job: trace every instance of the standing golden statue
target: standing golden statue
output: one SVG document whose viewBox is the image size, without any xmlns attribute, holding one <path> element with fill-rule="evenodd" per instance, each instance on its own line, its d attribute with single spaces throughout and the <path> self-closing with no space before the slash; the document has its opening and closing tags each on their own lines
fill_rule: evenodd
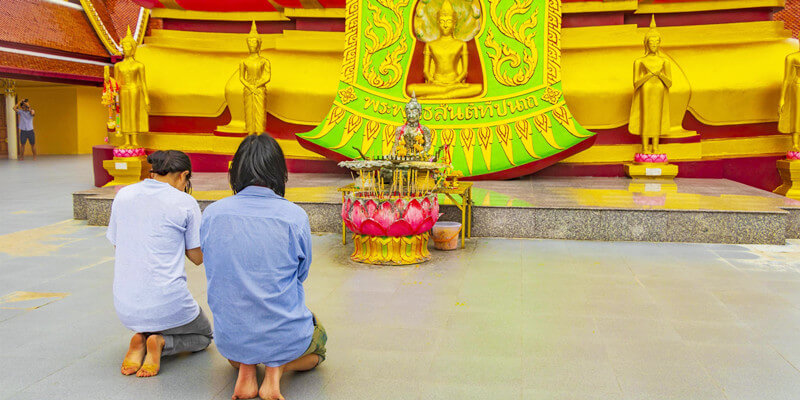
<svg viewBox="0 0 800 400">
<path fill-rule="evenodd" d="M 669 99 L 669 90 L 672 84 L 671 61 L 660 52 L 661 34 L 657 31 L 654 16 L 651 21 L 650 29 L 644 38 L 645 56 L 634 61 L 634 91 L 629 123 L 629 133 L 642 136 L 643 154 L 659 154 L 659 140 L 661 135 L 670 131 Z"/>
<path fill-rule="evenodd" d="M 466 42 L 454 36 L 457 22 L 455 12 L 449 0 L 445 0 L 438 12 L 438 38 L 426 43 L 424 49 L 423 72 L 425 83 L 407 85 L 407 92 L 410 96 L 413 92 L 421 99 L 438 99 L 461 98 L 475 96 L 481 93 L 482 85 L 465 83 L 468 71 L 468 51 Z"/>
<path fill-rule="evenodd" d="M 796 52 L 789 55 L 785 58 L 785 73 L 783 82 L 779 107 L 779 122 L 778 129 L 781 133 L 792 134 L 792 152 L 800 152 L 800 74 L 798 70 L 800 69 L 800 52 Z"/>
<path fill-rule="evenodd" d="M 260 55 L 262 41 L 257 31 L 255 21 L 253 21 L 250 33 L 247 39 L 247 44 L 249 52 L 249 56 L 242 61 L 239 66 L 239 80 L 244 86 L 243 92 L 244 96 L 245 127 L 248 134 L 259 134 L 265 132 L 266 118 L 266 84 L 271 80 L 271 69 L 270 62 L 264 57 Z"/>
<path fill-rule="evenodd" d="M 124 59 L 114 65 L 114 74 L 119 86 L 120 118 L 120 131 L 125 137 L 123 148 L 138 148 L 137 135 L 149 131 L 148 116 L 150 104 L 146 82 L 144 65 L 134 58 L 137 47 L 137 43 L 133 38 L 128 26 L 126 37 L 120 42 L 123 49 Z"/>
</svg>

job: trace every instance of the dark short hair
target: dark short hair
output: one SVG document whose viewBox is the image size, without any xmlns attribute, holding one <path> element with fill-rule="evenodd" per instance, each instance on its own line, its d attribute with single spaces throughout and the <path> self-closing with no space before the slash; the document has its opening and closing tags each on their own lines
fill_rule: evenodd
<svg viewBox="0 0 800 400">
<path fill-rule="evenodd" d="M 152 165 L 150 172 L 163 176 L 175 172 L 181 173 L 188 170 L 186 192 L 191 193 L 191 183 L 192 167 L 190 159 L 185 153 L 175 150 L 158 150 L 147 156 L 147 162 Z"/>
<path fill-rule="evenodd" d="M 272 190 L 280 196 L 285 196 L 285 185 L 288 179 L 288 173 L 283 152 L 277 141 L 265 133 L 255 135 L 248 135 L 239 146 L 233 158 L 229 172 L 229 179 L 232 190 L 235 194 L 252 185 L 266 187 Z"/>
</svg>

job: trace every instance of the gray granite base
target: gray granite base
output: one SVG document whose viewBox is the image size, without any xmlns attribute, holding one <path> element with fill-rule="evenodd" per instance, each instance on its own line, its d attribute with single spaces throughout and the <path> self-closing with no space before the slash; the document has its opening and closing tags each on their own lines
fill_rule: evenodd
<svg viewBox="0 0 800 400">
<path fill-rule="evenodd" d="M 642 210 L 587 208 L 488 207 L 474 206 L 472 236 L 477 237 L 530 238 L 611 241 L 686 242 L 740 244 L 784 244 L 787 238 L 800 238 L 800 209 L 790 209 L 771 212 L 753 212 L 677 210 Z M 75 219 L 87 219 L 89 225 L 107 225 L 113 196 L 75 193 L 73 197 Z M 330 203 L 296 202 L 308 213 L 312 232 L 341 232 L 340 204 Z M 460 221 L 460 212 L 455 206 L 443 205 L 441 220 Z M 200 200 L 200 206 L 203 210 L 211 201 Z"/>
</svg>

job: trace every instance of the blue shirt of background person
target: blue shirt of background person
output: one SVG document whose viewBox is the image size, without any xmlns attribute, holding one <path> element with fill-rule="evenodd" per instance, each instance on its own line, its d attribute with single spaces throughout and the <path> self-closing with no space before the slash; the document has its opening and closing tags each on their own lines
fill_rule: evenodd
<svg viewBox="0 0 800 400">
<path fill-rule="evenodd" d="M 283 197 L 287 175 L 283 154 L 277 142 L 267 134 L 246 137 L 234 156 L 230 172 L 230 179 L 235 195 L 218 201 L 208 206 L 203 213 L 200 235 L 208 285 L 208 303 L 213 315 L 216 346 L 219 352 L 233 363 L 241 363 L 235 393 L 247 393 L 244 397 L 254 395 L 248 388 L 255 387 L 255 364 L 265 364 L 267 368 L 264 387 L 270 386 L 270 376 L 275 378 L 271 390 L 280 390 L 276 386 L 282 372 L 274 372 L 290 362 L 313 358 L 308 365 L 297 369 L 312 369 L 322 360 L 314 355 L 303 355 L 312 343 L 312 335 L 315 331 L 314 317 L 305 304 L 304 282 L 308 275 L 312 257 L 312 248 L 309 220 L 304 210 Z"/>
<path fill-rule="evenodd" d="M 34 130 L 33 125 L 33 121 L 34 115 L 32 111 L 33 110 L 19 109 L 18 108 L 17 112 L 19 116 L 19 129 L 22 131 L 30 131 Z"/>
</svg>

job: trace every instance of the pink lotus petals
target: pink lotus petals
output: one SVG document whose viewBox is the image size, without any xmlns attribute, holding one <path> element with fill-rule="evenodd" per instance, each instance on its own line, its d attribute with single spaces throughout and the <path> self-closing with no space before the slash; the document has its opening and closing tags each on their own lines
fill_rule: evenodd
<svg viewBox="0 0 800 400">
<path fill-rule="evenodd" d="M 438 219 L 439 215 L 439 207 L 436 195 L 431 195 L 426 197 L 380 201 L 373 198 L 366 199 L 355 196 L 347 196 L 343 202 L 341 214 L 346 227 L 354 233 L 373 236 L 385 236 L 398 237 L 416 235 L 429 231 Z"/>
<path fill-rule="evenodd" d="M 417 231 L 420 226 L 425 218 L 425 214 L 421 205 L 417 199 L 412 199 L 409 203 L 402 218 L 409 223 L 414 231 Z"/>
<path fill-rule="evenodd" d="M 399 237 L 412 235 L 414 231 L 411 226 L 406 220 L 399 219 L 391 225 L 387 231 L 386 236 Z"/>
<path fill-rule="evenodd" d="M 800 160 L 800 152 L 794 151 L 788 151 L 787 154 L 787 159 L 792 160 Z"/>
<path fill-rule="evenodd" d="M 396 214 L 393 209 L 391 203 L 387 202 L 383 202 L 379 210 L 376 214 L 374 218 L 377 223 L 382 227 L 383 227 L 384 231 L 388 231 L 389 227 L 398 219 Z M 387 236 L 385 235 L 379 235 L 382 236 Z"/>
<path fill-rule="evenodd" d="M 377 212 L 378 206 L 376 202 L 371 199 L 367 201 L 366 206 L 366 214 L 368 218 L 373 218 Z"/>
<path fill-rule="evenodd" d="M 354 202 L 351 213 L 349 217 L 350 222 L 353 227 L 360 227 L 364 222 L 367 218 L 366 212 L 364 208 L 360 202 Z"/>
<path fill-rule="evenodd" d="M 137 157 L 145 155 L 145 151 L 144 148 L 113 148 L 112 153 L 113 157 L 121 158 L 132 157 Z"/>
<path fill-rule="evenodd" d="M 668 161 L 667 154 L 663 153 L 657 154 L 650 154 L 636 153 L 634 157 L 634 161 L 638 163 L 667 163 Z"/>
</svg>

